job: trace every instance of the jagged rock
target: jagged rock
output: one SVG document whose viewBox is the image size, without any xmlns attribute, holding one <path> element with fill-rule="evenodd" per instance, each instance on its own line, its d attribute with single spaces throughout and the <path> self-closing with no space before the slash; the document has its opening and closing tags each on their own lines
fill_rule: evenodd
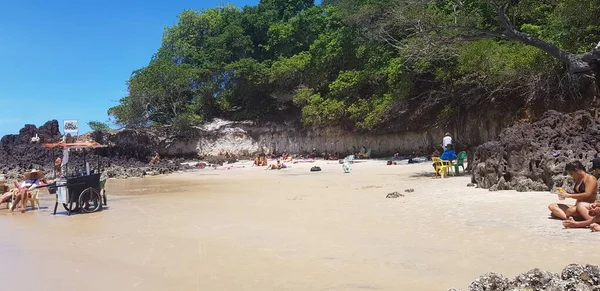
<svg viewBox="0 0 600 291">
<path fill-rule="evenodd" d="M 550 272 L 541 270 L 536 268 L 525 273 L 518 275 L 511 283 L 511 285 L 517 288 L 528 288 L 533 291 L 544 291 L 548 289 L 553 280 L 558 279 L 558 275 Z"/>
<path fill-rule="evenodd" d="M 564 168 L 567 162 L 578 160 L 589 167 L 600 150 L 600 135 L 596 134 L 600 131 L 600 109 L 589 109 L 566 114 L 548 110 L 541 119 L 533 123 L 523 122 L 503 130 L 497 140 L 486 143 L 476 148 L 473 160 L 473 173 L 472 180 L 481 188 L 489 189 L 498 184 L 494 189 L 501 190 L 505 188 L 514 189 L 518 191 L 547 191 L 556 187 L 567 188 L 573 184 L 572 180 L 564 175 Z M 504 178 L 505 185 L 500 179 Z"/>
<path fill-rule="evenodd" d="M 404 197 L 405 195 L 398 192 L 391 192 L 393 193 L 388 193 L 386 197 L 387 198 L 395 198 Z"/>
<path fill-rule="evenodd" d="M 468 291 L 492 291 L 490 290 L 501 291 L 508 290 L 510 283 L 509 279 L 500 274 L 495 273 L 491 272 L 480 276 L 473 281 L 468 287 Z"/>
<path fill-rule="evenodd" d="M 571 264 L 564 268 L 560 275 L 538 269 L 537 268 L 518 275 L 511 281 L 500 274 L 494 273 L 487 273 L 477 278 L 468 286 L 468 291 L 522 291 L 526 290 L 535 291 L 600 291 L 600 267 L 596 265 L 585 265 Z M 458 290 L 453 288 L 448 291 L 454 290 Z"/>
<path fill-rule="evenodd" d="M 58 121 L 52 120 L 38 128 L 33 125 L 26 125 L 16 135 L 7 135 L 0 139 L 0 173 L 5 174 L 8 179 L 19 179 L 24 171 L 34 168 L 45 170 L 47 173 L 51 173 L 55 156 L 62 156 L 62 151 L 43 148 L 39 143 L 51 143 L 60 141 L 63 137 L 59 130 Z M 104 174 L 110 177 L 124 178 L 129 177 L 142 177 L 149 171 L 159 174 L 169 173 L 188 168 L 177 163 L 170 162 L 168 157 L 148 168 L 148 162 L 154 148 L 148 144 L 144 144 L 147 140 L 144 134 L 133 135 L 128 133 L 123 136 L 117 135 L 118 143 L 113 143 L 112 147 L 88 152 L 85 156 L 92 169 L 95 169 L 99 159 Z M 84 155 L 82 151 L 71 151 L 69 159 L 69 171 L 83 168 Z M 99 135 L 103 141 L 110 142 L 116 138 L 100 134 L 91 134 L 78 137 L 78 142 Z M 40 141 L 32 144 L 31 137 L 38 135 Z"/>
</svg>

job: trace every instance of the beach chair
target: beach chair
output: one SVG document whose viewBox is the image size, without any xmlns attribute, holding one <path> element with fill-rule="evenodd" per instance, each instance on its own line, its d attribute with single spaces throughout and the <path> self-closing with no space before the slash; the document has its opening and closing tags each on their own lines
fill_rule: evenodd
<svg viewBox="0 0 600 291">
<path fill-rule="evenodd" d="M 437 157 L 432 158 L 435 168 L 435 175 L 437 178 L 438 174 L 443 178 L 448 174 L 452 172 L 450 170 L 452 167 L 452 163 L 449 161 L 444 161 Z"/>
<path fill-rule="evenodd" d="M 30 203 L 32 210 L 35 210 L 35 205 L 37 205 L 37 209 L 40 209 L 39 192 L 38 188 L 35 190 L 31 191 L 29 194 L 28 202 Z M 8 200 L 7 205 L 7 209 L 8 209 L 12 208 L 13 204 L 16 199 L 15 195 L 13 193 L 12 198 Z"/>
<path fill-rule="evenodd" d="M 353 164 L 354 162 L 355 157 L 354 155 L 350 155 L 346 157 L 345 157 L 343 161 L 343 163 Z"/>
<path fill-rule="evenodd" d="M 464 168 L 463 169 L 463 174 L 465 170 L 464 165 L 464 160 L 466 159 L 467 155 L 468 154 L 464 151 L 461 151 L 457 156 L 457 160 L 455 164 L 454 163 L 455 171 L 455 175 L 460 175 L 459 168 L 460 167 Z"/>
</svg>

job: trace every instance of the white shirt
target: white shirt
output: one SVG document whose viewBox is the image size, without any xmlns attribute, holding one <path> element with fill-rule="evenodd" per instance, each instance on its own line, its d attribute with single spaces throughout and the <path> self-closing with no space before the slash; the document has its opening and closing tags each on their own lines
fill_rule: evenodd
<svg viewBox="0 0 600 291">
<path fill-rule="evenodd" d="M 446 147 L 448 144 L 452 144 L 452 137 L 450 136 L 445 136 L 443 139 L 443 148 L 446 149 Z"/>
<path fill-rule="evenodd" d="M 29 188 L 31 191 L 31 188 L 33 185 L 38 186 L 41 184 L 41 180 L 39 179 L 35 180 L 30 179 L 22 182 L 21 187 L 22 188 Z"/>
</svg>

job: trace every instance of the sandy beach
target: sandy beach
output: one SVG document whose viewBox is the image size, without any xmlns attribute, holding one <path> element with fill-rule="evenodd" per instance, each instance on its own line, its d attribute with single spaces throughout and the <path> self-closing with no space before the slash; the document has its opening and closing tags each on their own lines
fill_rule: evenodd
<svg viewBox="0 0 600 291">
<path fill-rule="evenodd" d="M 495 192 L 467 187 L 470 176 L 432 179 L 430 164 L 387 166 L 382 160 L 354 164 L 352 173 L 344 174 L 339 163 L 319 161 L 314 164 L 295 164 L 289 169 L 271 171 L 250 167 L 228 170 L 206 170 L 140 179 L 110 180 L 108 186 L 109 208 L 98 213 L 67 216 L 64 212 L 51 216 L 54 197 L 44 193 L 41 210 L 29 211 L 25 214 L 0 209 L 0 254 L 5 262 L 0 265 L 0 277 L 6 290 L 23 287 L 27 290 L 222 290 L 444 290 L 453 287 L 464 289 L 477 276 L 490 270 L 512 276 L 536 267 L 557 272 L 570 263 L 600 263 L 600 256 L 590 245 L 600 241 L 600 235 L 581 229 L 563 230 L 559 221 L 548 219 L 547 205 L 558 198 L 550 193 L 519 193 L 512 191 Z M 386 199 L 386 194 L 395 190 L 406 195 L 396 199 Z M 317 163 L 324 169 L 312 174 L 308 169 Z M 415 192 L 405 193 L 411 187 Z"/>
</svg>

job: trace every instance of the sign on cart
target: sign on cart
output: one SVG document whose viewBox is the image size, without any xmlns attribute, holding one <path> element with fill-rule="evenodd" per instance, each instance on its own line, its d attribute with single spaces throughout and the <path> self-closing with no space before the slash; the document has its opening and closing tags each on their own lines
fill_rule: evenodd
<svg viewBox="0 0 600 291">
<path fill-rule="evenodd" d="M 78 120 L 64 120 L 63 122 L 63 126 L 65 134 L 77 134 L 78 132 Z"/>
</svg>

